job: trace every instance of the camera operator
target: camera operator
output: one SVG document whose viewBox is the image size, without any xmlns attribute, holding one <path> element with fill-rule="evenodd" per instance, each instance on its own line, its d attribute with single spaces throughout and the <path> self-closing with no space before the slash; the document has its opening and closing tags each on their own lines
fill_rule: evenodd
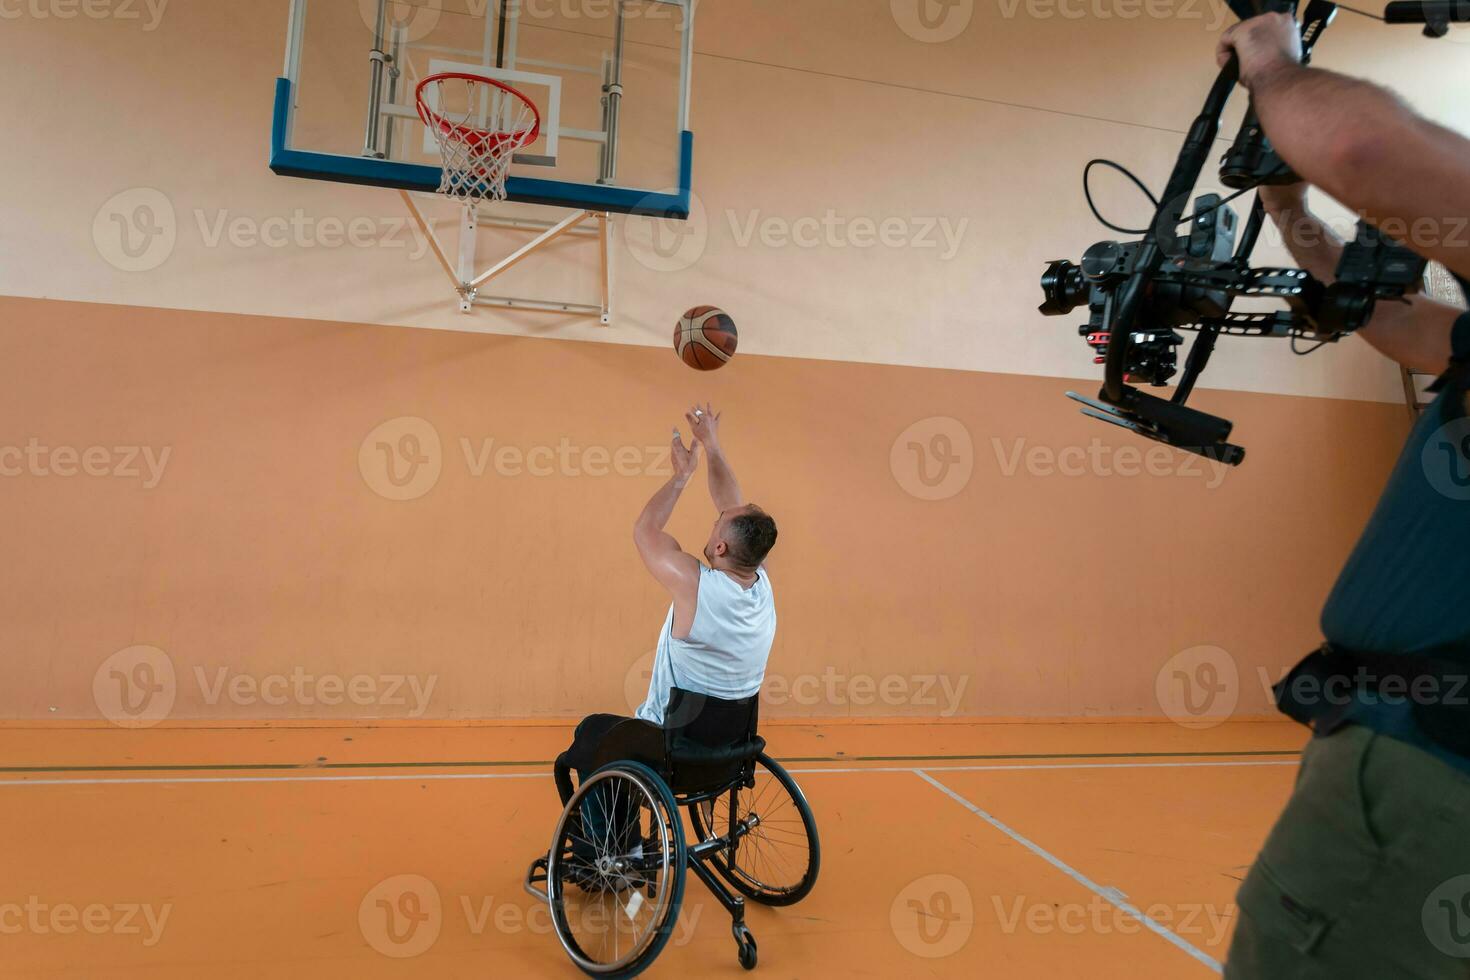
<svg viewBox="0 0 1470 980">
<path fill-rule="evenodd" d="M 1470 977 L 1470 878 L 1455 892 L 1453 879 L 1470 873 L 1470 669 L 1470 420 L 1465 415 L 1466 364 L 1470 359 L 1470 314 L 1417 295 L 1404 303 L 1382 302 L 1361 335 L 1382 353 L 1416 370 L 1443 375 L 1437 402 L 1421 418 L 1321 615 L 1327 645 L 1293 672 L 1319 680 L 1354 678 L 1334 700 L 1324 690 L 1282 697 L 1283 710 L 1313 723 L 1316 734 L 1306 750 L 1294 792 L 1239 891 L 1241 914 L 1224 973 L 1231 978 L 1336 977 Z M 1376 85 L 1301 65 L 1298 25 L 1289 15 L 1268 14 L 1245 21 L 1225 33 L 1218 52 L 1223 66 L 1233 51 L 1267 136 L 1295 172 L 1427 258 L 1443 263 L 1465 284 L 1470 268 L 1464 218 L 1470 217 L 1470 141 L 1418 116 L 1393 95 Z M 1305 185 L 1261 189 L 1262 199 L 1299 264 L 1320 280 L 1331 282 L 1344 243 L 1307 209 Z"/>
</svg>

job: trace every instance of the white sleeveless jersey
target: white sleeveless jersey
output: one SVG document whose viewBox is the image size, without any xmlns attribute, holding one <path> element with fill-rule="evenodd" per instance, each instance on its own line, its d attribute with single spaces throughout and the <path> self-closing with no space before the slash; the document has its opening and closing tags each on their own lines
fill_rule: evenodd
<svg viewBox="0 0 1470 980">
<path fill-rule="evenodd" d="M 670 689 L 675 687 L 728 700 L 744 698 L 759 693 L 777 626 L 773 594 L 765 568 L 758 570 L 756 582 L 747 590 L 725 573 L 701 565 L 695 619 L 688 639 L 673 637 L 674 608 L 672 603 L 658 642 L 647 699 L 637 711 L 637 717 L 662 726 Z"/>
</svg>

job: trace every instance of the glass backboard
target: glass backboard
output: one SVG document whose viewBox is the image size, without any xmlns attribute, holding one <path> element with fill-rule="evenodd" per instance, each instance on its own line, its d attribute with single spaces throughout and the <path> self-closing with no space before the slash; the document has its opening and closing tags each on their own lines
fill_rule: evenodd
<svg viewBox="0 0 1470 980">
<path fill-rule="evenodd" d="M 284 76 L 277 83 L 271 166 L 279 174 L 422 191 L 439 188 L 440 152 L 418 114 L 415 95 L 421 79 L 438 72 L 463 71 L 486 75 L 514 86 L 535 104 L 542 121 L 540 138 L 516 152 L 507 184 L 509 200 L 574 208 L 684 218 L 688 215 L 692 158 L 689 106 L 694 0 L 292 0 Z"/>
</svg>

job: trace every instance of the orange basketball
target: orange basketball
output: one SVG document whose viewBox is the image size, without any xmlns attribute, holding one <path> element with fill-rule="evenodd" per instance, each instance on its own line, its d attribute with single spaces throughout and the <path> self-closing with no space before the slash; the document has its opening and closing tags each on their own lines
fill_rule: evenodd
<svg viewBox="0 0 1470 980">
<path fill-rule="evenodd" d="M 674 333 L 674 349 L 685 364 L 698 370 L 706 371 L 720 368 L 735 355 L 738 343 L 738 333 L 734 321 L 727 313 L 713 306 L 698 306 L 686 312 L 676 326 Z"/>
</svg>

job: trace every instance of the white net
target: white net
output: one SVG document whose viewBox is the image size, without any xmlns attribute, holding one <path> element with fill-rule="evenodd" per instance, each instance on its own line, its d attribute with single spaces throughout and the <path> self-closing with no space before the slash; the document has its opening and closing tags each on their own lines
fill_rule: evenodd
<svg viewBox="0 0 1470 980">
<path fill-rule="evenodd" d="M 1431 262 L 1427 267 L 1425 277 L 1425 292 L 1430 298 L 1456 306 L 1465 306 L 1467 298 L 1463 294 L 1457 281 L 1445 266 L 1437 262 Z"/>
<path fill-rule="evenodd" d="M 439 193 L 463 202 L 502 201 L 506 196 L 506 183 L 514 152 L 539 138 L 539 117 L 533 104 L 516 90 L 488 79 L 457 76 L 435 76 L 425 80 L 418 93 L 418 111 L 440 147 L 444 163 Z"/>
</svg>

